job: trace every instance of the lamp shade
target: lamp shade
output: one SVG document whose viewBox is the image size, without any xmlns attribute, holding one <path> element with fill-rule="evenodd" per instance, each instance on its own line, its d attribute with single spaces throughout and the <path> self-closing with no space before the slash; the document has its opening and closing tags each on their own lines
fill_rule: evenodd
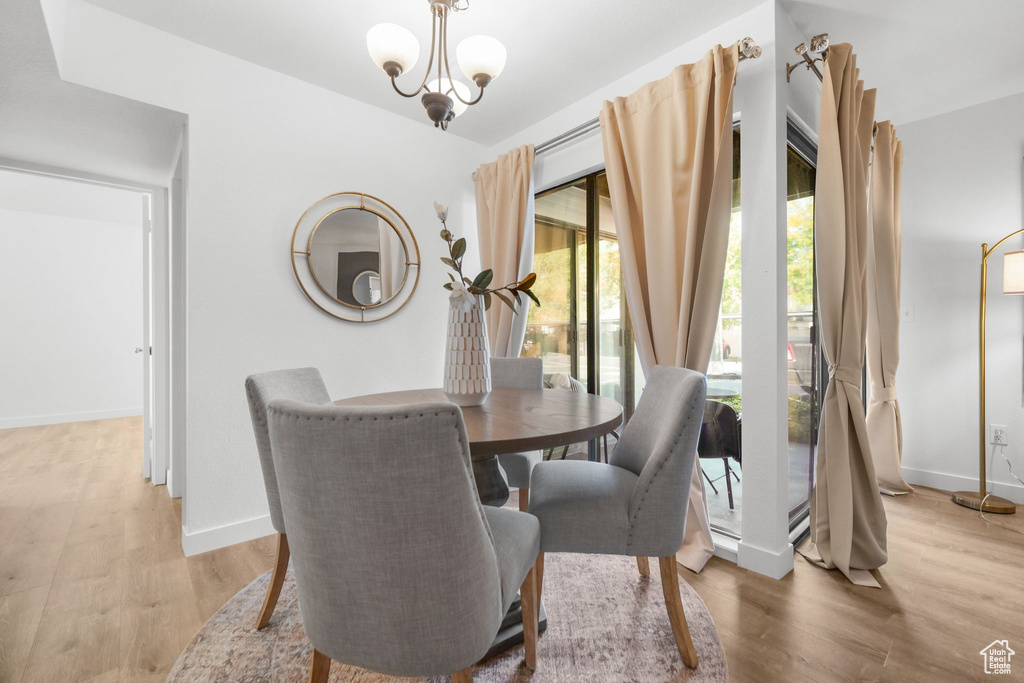
<svg viewBox="0 0 1024 683">
<path fill-rule="evenodd" d="M 1024 250 L 1005 253 L 1003 263 L 1003 293 L 1020 295 L 1024 294 Z"/>
<path fill-rule="evenodd" d="M 457 57 L 459 65 L 466 77 L 475 82 L 477 76 L 482 74 L 487 76 L 492 80 L 497 78 L 504 68 L 507 56 L 507 51 L 501 42 L 489 36 L 478 35 L 465 38 L 457 47 Z"/>
<path fill-rule="evenodd" d="M 366 39 L 369 53 L 376 65 L 382 69 L 387 62 L 394 62 L 398 64 L 403 73 L 410 71 L 415 65 L 418 59 L 420 48 L 418 40 L 409 30 L 395 24 L 383 23 L 374 26 L 368 31 Z"/>
<path fill-rule="evenodd" d="M 470 90 L 465 84 L 460 81 L 451 81 L 446 76 L 443 80 L 443 89 L 440 85 L 442 82 L 438 79 L 434 79 L 427 84 L 427 89 L 432 92 L 439 92 L 448 96 L 453 100 L 453 105 L 452 110 L 456 117 L 460 115 L 468 109 L 468 105 L 458 99 L 452 91 L 454 89 L 461 98 L 468 102 L 472 96 Z"/>
</svg>

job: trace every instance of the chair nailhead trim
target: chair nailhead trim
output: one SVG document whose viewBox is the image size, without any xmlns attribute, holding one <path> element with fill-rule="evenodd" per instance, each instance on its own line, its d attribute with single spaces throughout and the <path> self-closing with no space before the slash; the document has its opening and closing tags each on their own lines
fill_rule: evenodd
<svg viewBox="0 0 1024 683">
<path fill-rule="evenodd" d="M 631 544 L 632 536 L 635 524 L 643 503 L 646 497 L 653 485 L 656 478 L 666 463 L 675 451 L 682 436 L 682 431 L 677 436 L 667 455 L 661 462 L 644 492 L 630 521 L 630 532 L 627 541 L 627 549 Z M 687 423 L 689 421 L 697 404 L 696 397 L 691 402 L 690 408 L 687 414 Z"/>
<path fill-rule="evenodd" d="M 462 463 L 474 490 L 476 490 L 475 478 L 472 472 L 470 449 L 468 443 L 463 440 L 461 431 L 457 429 L 457 421 L 454 421 L 453 426 L 456 432 L 456 439 L 463 454 Z M 478 505 L 478 515 L 493 547 L 494 539 L 490 528 L 483 513 L 482 505 Z M 273 408 L 269 408 L 267 413 L 281 416 L 287 419 L 294 419 L 298 421 L 302 416 Z M 341 418 L 335 417 L 319 417 L 321 421 L 329 419 L 332 423 L 341 419 L 347 422 L 354 421 L 348 417 Z M 456 408 L 451 411 L 447 412 L 446 416 L 455 417 Z M 413 415 L 407 414 L 398 416 L 404 419 L 412 419 Z M 442 416 L 439 411 L 432 414 L 436 417 Z M 359 417 L 355 421 L 362 422 L 365 418 Z M 418 417 L 424 417 L 426 413 L 419 413 Z M 396 416 L 388 416 L 392 421 Z M 307 417 L 307 422 L 313 418 Z M 375 416 L 373 420 L 378 420 Z"/>
</svg>

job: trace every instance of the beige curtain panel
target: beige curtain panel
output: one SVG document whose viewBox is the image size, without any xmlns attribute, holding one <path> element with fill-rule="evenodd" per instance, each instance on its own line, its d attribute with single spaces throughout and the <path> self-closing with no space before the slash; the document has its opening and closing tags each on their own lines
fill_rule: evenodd
<svg viewBox="0 0 1024 683">
<path fill-rule="evenodd" d="M 866 298 L 866 268 L 868 260 L 868 213 L 867 188 L 875 99 L 875 90 L 865 90 L 849 43 L 829 47 L 822 88 L 815 204 L 815 249 L 822 345 L 828 366 L 829 381 L 820 418 L 815 487 L 811 502 L 811 543 L 799 551 L 818 566 L 840 569 L 854 584 L 879 587 L 869 571 L 886 563 L 886 519 L 875 475 L 861 394 L 861 378 L 865 352 Z"/>
<path fill-rule="evenodd" d="M 731 206 L 732 140 L 732 95 L 739 55 L 735 45 L 728 48 L 717 46 L 697 63 L 676 67 L 669 77 L 648 84 L 630 96 L 604 103 L 600 118 L 612 209 L 618 234 L 623 281 L 636 345 L 646 375 L 656 364 L 686 367 L 703 373 L 707 371 L 721 302 Z M 695 467 L 691 483 L 684 544 L 678 559 L 692 571 L 700 571 L 714 552 L 700 467 Z"/>
<path fill-rule="evenodd" d="M 871 174 L 871 244 L 868 274 L 867 361 L 869 396 L 867 411 L 867 431 L 879 490 L 886 495 L 898 495 L 914 491 L 901 475 L 902 429 L 895 381 L 899 358 L 900 287 L 901 248 L 900 188 L 902 160 L 902 146 L 889 121 L 877 123 Z"/>
<path fill-rule="evenodd" d="M 530 144 L 516 148 L 500 156 L 497 161 L 482 166 L 474 173 L 477 210 L 478 233 L 482 267 L 494 270 L 493 282 L 501 285 L 519 281 L 532 271 L 534 246 L 534 201 L 533 180 L 534 146 Z M 504 304 L 492 305 L 486 313 L 487 329 L 491 354 L 496 357 L 519 357 L 525 337 L 529 303 L 525 297 L 516 314 Z"/>
</svg>

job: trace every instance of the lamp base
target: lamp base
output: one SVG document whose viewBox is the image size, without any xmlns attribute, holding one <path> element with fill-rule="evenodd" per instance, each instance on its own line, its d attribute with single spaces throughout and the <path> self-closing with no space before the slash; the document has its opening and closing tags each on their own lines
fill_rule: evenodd
<svg viewBox="0 0 1024 683">
<path fill-rule="evenodd" d="M 985 512 L 999 514 L 1014 514 L 1016 510 L 1016 506 L 1013 502 L 1001 497 L 990 495 L 985 499 L 984 508 L 982 509 L 981 502 L 982 498 L 977 491 L 960 491 L 952 493 L 952 501 L 957 504 L 968 508 Z"/>
</svg>

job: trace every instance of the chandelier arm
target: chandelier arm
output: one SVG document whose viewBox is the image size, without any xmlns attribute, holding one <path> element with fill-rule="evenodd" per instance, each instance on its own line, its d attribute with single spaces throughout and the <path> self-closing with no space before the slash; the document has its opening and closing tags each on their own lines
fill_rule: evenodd
<svg viewBox="0 0 1024 683">
<path fill-rule="evenodd" d="M 441 10 L 439 8 L 436 12 L 432 12 L 432 25 L 431 42 L 428 65 L 426 72 L 420 86 L 416 90 L 411 93 L 406 93 L 399 88 L 395 76 L 391 77 L 392 86 L 397 93 L 404 97 L 409 98 L 415 97 L 424 90 L 432 69 L 436 42 L 437 24 L 437 17 Z"/>
<path fill-rule="evenodd" d="M 469 101 L 463 99 L 459 94 L 457 90 L 454 86 L 454 82 L 449 64 L 447 45 L 447 23 L 442 24 L 442 37 L 441 50 L 445 69 L 448 75 L 449 81 L 452 85 L 451 90 L 453 95 L 462 103 L 468 106 L 476 105 L 482 99 L 484 91 L 484 87 L 480 85 L 480 93 L 476 98 Z"/>
<path fill-rule="evenodd" d="M 419 89 L 411 93 L 407 93 L 401 90 L 398 86 L 396 82 L 396 78 L 392 76 L 391 78 L 391 82 L 394 90 L 400 95 L 407 98 L 412 98 L 419 94 L 422 90 L 423 86 L 421 85 Z"/>
</svg>

